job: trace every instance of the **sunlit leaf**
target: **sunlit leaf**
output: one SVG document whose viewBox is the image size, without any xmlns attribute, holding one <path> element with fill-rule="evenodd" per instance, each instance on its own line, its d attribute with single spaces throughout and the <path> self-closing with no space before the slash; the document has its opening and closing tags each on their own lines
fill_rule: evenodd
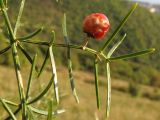
<svg viewBox="0 0 160 120">
<path fill-rule="evenodd" d="M 58 83 L 57 74 L 55 60 L 54 58 L 52 45 L 55 39 L 55 34 L 56 33 L 52 32 L 52 36 L 53 34 L 52 39 L 50 43 L 49 50 L 49 55 L 51 63 L 52 70 L 52 74 L 54 75 L 53 81 L 54 87 L 55 96 L 57 104 L 59 104 L 59 98 L 58 87 Z"/>
</svg>

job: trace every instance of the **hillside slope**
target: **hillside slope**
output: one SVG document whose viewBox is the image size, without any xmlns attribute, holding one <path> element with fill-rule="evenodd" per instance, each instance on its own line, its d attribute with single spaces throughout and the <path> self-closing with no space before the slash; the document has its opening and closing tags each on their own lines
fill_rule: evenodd
<svg viewBox="0 0 160 120">
<path fill-rule="evenodd" d="M 68 78 L 67 69 L 62 67 L 57 69 L 58 75 L 58 80 L 59 86 L 60 96 L 64 96 L 60 100 L 60 108 L 64 108 L 67 110 L 64 114 L 57 116 L 56 120 L 95 120 L 95 112 L 97 112 L 100 120 L 104 120 L 106 100 L 107 89 L 106 78 L 100 76 L 100 89 L 101 107 L 100 111 L 97 111 L 96 106 L 96 99 L 94 86 L 94 75 L 88 72 L 78 71 L 74 72 L 76 83 L 77 92 L 80 99 L 80 104 L 76 104 L 74 97 L 72 95 L 69 82 L 67 78 Z M 147 97 L 140 97 L 136 98 L 132 97 L 127 91 L 128 83 L 124 81 L 121 81 L 116 79 L 112 79 L 112 95 L 111 110 L 110 119 L 113 120 L 160 120 L 160 113 L 159 115 L 160 108 L 160 101 L 152 100 Z M 18 102 L 18 97 L 18 92 L 16 84 L 16 78 L 14 74 L 14 69 L 9 67 L 0 66 L 0 97 L 10 100 Z M 38 92 L 44 89 L 49 80 L 51 75 L 50 71 L 45 71 L 39 79 L 33 80 L 31 87 L 31 94 L 32 98 L 37 95 Z M 40 109 L 47 109 L 47 103 L 50 97 L 54 96 L 51 88 L 50 91 L 43 99 L 33 106 Z M 154 94 L 155 89 L 151 87 L 142 86 L 142 95 L 145 93 L 150 93 Z M 24 81 L 26 83 L 27 81 L 29 72 L 26 68 L 22 70 Z M 7 114 L 0 104 L 0 120 Z M 41 115 L 39 119 L 43 120 Z M 9 72 L 10 74 L 6 76 Z M 27 87 L 25 83 L 25 88 Z"/>
<path fill-rule="evenodd" d="M 81 0 L 62 0 L 59 4 L 54 1 L 56 0 L 47 0 L 43 1 L 37 0 L 27 0 L 22 21 L 21 28 L 18 32 L 18 36 L 22 36 L 33 31 L 37 28 L 44 26 L 44 31 L 38 36 L 33 39 L 35 42 L 36 40 L 43 41 L 50 41 L 50 31 L 54 29 L 56 33 L 57 43 L 64 43 L 62 35 L 61 23 L 63 16 L 64 11 L 67 15 L 67 24 L 69 36 L 72 42 L 76 44 L 82 43 L 84 36 L 82 29 L 82 22 L 85 16 L 93 12 L 100 12 L 105 13 L 108 17 L 111 23 L 111 29 L 106 38 L 107 39 L 113 32 L 117 26 L 130 9 L 132 6 L 132 4 L 127 2 L 116 0 L 93 0 L 95 1 L 86 0 L 82 2 Z M 154 54 L 137 58 L 130 60 L 122 61 L 118 61 L 112 64 L 112 71 L 115 73 L 111 74 L 117 77 L 120 76 L 127 79 L 132 79 L 139 82 L 146 84 L 151 84 L 151 81 L 156 81 L 160 79 L 158 76 L 160 68 L 159 66 L 160 62 L 159 49 L 159 42 L 160 34 L 159 36 L 160 20 L 160 14 L 151 14 L 147 9 L 139 7 L 131 17 L 127 23 L 119 34 L 116 38 L 115 41 L 119 39 L 124 33 L 127 33 L 127 38 L 114 55 L 117 56 L 123 54 L 141 50 L 147 48 L 154 47 L 158 50 Z M 91 60 L 92 56 L 87 56 L 79 51 L 72 51 L 72 55 L 73 65 L 74 69 L 84 69 L 92 71 L 93 66 L 92 63 L 93 61 Z M 12 19 L 12 24 L 14 25 L 16 18 L 20 0 L 9 0 L 9 14 Z M 60 64 L 66 65 L 66 56 L 63 54 L 67 51 L 64 49 L 55 49 L 55 55 L 57 63 Z M 1 64 L 10 64 L 12 60 L 10 53 L 9 52 L 3 55 L 2 55 L 0 60 Z M 28 51 L 32 52 L 32 55 L 36 52 L 45 54 L 46 48 L 41 48 L 33 49 L 33 46 L 29 46 L 25 45 Z M 4 41 L 6 34 L 6 28 L 1 20 L 0 25 L 3 32 L 1 32 L 0 37 L 1 41 Z M 89 43 L 89 46 L 96 49 L 104 43 L 93 41 Z M 4 48 L 5 44 L 0 44 L 0 48 Z M 101 71 L 103 74 L 103 67 Z"/>
</svg>

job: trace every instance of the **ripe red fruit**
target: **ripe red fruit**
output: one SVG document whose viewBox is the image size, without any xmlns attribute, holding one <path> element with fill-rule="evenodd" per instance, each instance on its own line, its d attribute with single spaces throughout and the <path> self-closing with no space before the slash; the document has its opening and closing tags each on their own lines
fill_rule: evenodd
<svg viewBox="0 0 160 120">
<path fill-rule="evenodd" d="M 110 24 L 108 19 L 104 14 L 100 13 L 93 13 L 87 16 L 86 17 L 83 22 L 83 32 L 85 32 L 89 38 L 90 37 L 97 39 L 101 39 L 104 38 L 104 37 L 108 31 L 110 27 Z"/>
</svg>

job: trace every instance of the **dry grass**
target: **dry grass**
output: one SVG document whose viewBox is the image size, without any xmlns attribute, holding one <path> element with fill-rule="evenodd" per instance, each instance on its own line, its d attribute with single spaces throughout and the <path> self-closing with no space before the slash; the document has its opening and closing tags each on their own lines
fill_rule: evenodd
<svg viewBox="0 0 160 120">
<path fill-rule="evenodd" d="M 106 85 L 106 79 L 103 77 L 100 78 L 101 84 L 100 90 L 101 96 L 101 109 L 97 112 L 96 105 L 94 85 L 94 76 L 90 73 L 78 71 L 74 72 L 74 73 L 76 80 L 77 91 L 80 99 L 80 104 L 77 105 L 71 93 L 69 81 L 68 82 L 67 70 L 63 68 L 58 68 L 58 72 L 60 91 L 61 94 L 66 94 L 66 96 L 61 99 L 61 103 L 59 107 L 67 109 L 67 112 L 59 116 L 57 116 L 57 120 L 95 120 L 95 113 L 97 113 L 99 117 L 100 120 L 104 120 L 105 106 L 106 97 L 107 93 Z M 158 101 L 153 101 L 143 97 L 135 98 L 131 97 L 126 91 L 127 87 L 127 82 L 113 79 L 115 80 L 112 80 L 112 100 L 111 111 L 110 120 L 159 120 L 160 118 L 160 113 L 159 115 L 160 107 L 160 102 Z M 14 96 L 17 94 L 17 90 L 16 81 L 14 74 L 14 69 L 10 68 L 7 68 L 3 66 L 0 66 L 0 97 L 15 100 L 19 100 Z M 32 91 L 34 91 L 34 95 L 38 92 L 35 92 L 35 91 L 41 89 L 41 86 L 47 83 L 51 75 L 46 71 L 42 75 L 41 79 L 33 81 L 34 87 L 34 89 L 32 86 Z M 4 115 L 6 114 L 2 108 L 1 106 L 0 109 L 0 120 L 1 120 Z M 147 87 L 145 86 L 143 90 L 148 90 L 152 92 L 153 88 Z M 25 69 L 24 72 L 24 78 L 27 78 L 27 73 Z"/>
</svg>

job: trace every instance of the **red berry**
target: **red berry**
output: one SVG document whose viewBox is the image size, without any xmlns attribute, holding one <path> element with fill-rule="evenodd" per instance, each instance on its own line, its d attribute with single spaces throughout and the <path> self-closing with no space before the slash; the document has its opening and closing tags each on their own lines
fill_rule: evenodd
<svg viewBox="0 0 160 120">
<path fill-rule="evenodd" d="M 100 13 L 93 13 L 87 16 L 86 17 L 83 22 L 83 32 L 85 32 L 88 36 L 89 37 L 95 38 L 96 39 L 100 39 L 104 38 L 104 37 L 108 31 L 110 27 L 110 24 L 108 19 L 104 14 Z"/>
</svg>

